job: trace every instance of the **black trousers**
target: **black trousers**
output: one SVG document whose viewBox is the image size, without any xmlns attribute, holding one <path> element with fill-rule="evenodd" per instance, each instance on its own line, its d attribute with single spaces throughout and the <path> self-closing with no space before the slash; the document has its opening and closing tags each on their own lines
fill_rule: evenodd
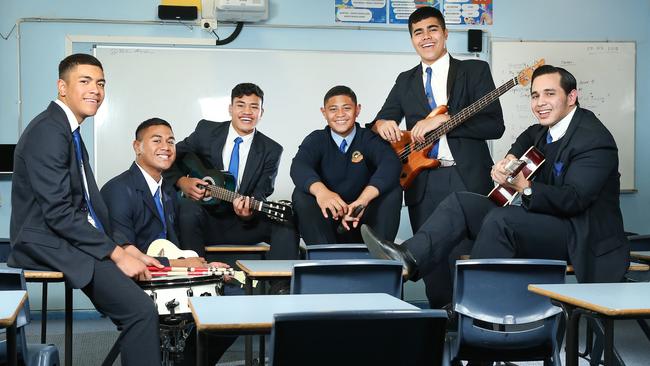
<svg viewBox="0 0 650 366">
<path fill-rule="evenodd" d="M 125 276 L 117 266 L 111 260 L 102 260 L 95 263 L 93 278 L 89 284 L 82 289 L 92 302 L 97 310 L 109 317 L 121 330 L 120 352 L 122 365 L 161 365 L 158 314 L 155 304 L 133 280 Z"/>
<path fill-rule="evenodd" d="M 356 243 L 363 243 L 359 230 L 360 224 L 357 228 L 340 234 L 336 231 L 341 221 L 330 218 L 324 218 L 315 197 L 295 188 L 292 197 L 294 211 L 297 216 L 300 233 L 306 245 L 315 244 Z M 383 237 L 392 241 L 396 236 L 399 226 L 402 197 L 402 190 L 399 186 L 383 194 L 371 201 L 360 220 L 374 229 Z"/>
<path fill-rule="evenodd" d="M 404 243 L 415 257 L 418 265 L 418 277 L 432 272 L 441 266 L 447 267 L 449 253 L 465 239 L 475 240 L 471 253 L 471 258 L 533 258 L 569 260 L 567 244 L 573 235 L 569 220 L 549 215 L 530 212 L 520 206 L 498 207 L 484 196 L 466 192 L 460 192 L 449 195 L 426 221 L 415 235 Z"/>
<path fill-rule="evenodd" d="M 466 187 L 459 174 L 456 167 L 446 167 L 428 171 L 427 184 L 423 199 L 415 205 L 408 206 L 409 216 L 413 233 L 417 232 L 438 206 L 448 195 L 454 192 L 466 191 Z M 425 289 L 430 308 L 440 308 L 448 304 L 452 301 L 453 288 L 452 287 L 455 262 L 461 255 L 469 253 L 473 244 L 470 239 L 458 244 L 452 251 L 451 250 L 448 259 L 449 266 L 438 266 L 422 278 L 425 284 Z"/>
<path fill-rule="evenodd" d="M 179 213 L 180 248 L 194 250 L 201 256 L 205 256 L 204 246 L 216 244 L 253 244 L 261 242 L 266 242 L 272 246 L 266 258 L 279 260 L 288 259 L 298 259 L 299 238 L 294 223 L 282 223 L 273 221 L 257 213 L 255 218 L 249 221 L 245 221 L 236 216 L 233 211 L 222 213 L 211 213 L 199 203 L 182 197 L 179 201 L 180 215 Z"/>
</svg>

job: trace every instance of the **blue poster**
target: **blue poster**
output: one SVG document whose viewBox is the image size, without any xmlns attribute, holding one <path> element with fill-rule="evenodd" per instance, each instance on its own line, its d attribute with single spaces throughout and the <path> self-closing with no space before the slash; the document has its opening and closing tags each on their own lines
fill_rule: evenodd
<svg viewBox="0 0 650 366">
<path fill-rule="evenodd" d="M 394 24 L 408 24 L 408 18 L 410 15 L 416 8 L 426 6 L 434 7 L 441 10 L 441 0 L 412 0 L 408 1 L 404 0 L 390 0 L 389 13 L 389 23 Z"/>
<path fill-rule="evenodd" d="M 335 16 L 336 22 L 377 23 L 386 23 L 386 0 L 335 0 Z"/>
<path fill-rule="evenodd" d="M 445 0 L 443 10 L 445 20 L 447 25 L 493 25 L 493 0 Z"/>
</svg>

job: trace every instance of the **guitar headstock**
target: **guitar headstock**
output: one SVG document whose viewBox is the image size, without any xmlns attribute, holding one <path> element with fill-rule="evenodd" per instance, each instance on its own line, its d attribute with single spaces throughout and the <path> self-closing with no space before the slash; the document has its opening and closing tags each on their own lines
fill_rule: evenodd
<svg viewBox="0 0 650 366">
<path fill-rule="evenodd" d="M 545 64 L 545 59 L 543 58 L 537 61 L 534 65 L 527 68 L 523 70 L 518 74 L 517 78 L 518 84 L 524 86 L 529 84 L 532 78 L 532 75 L 535 69 Z"/>
<path fill-rule="evenodd" d="M 292 220 L 293 214 L 292 205 L 290 201 L 282 200 L 276 202 L 274 201 L 265 201 L 262 203 L 262 207 L 260 211 L 264 212 L 270 219 L 281 222 L 286 222 Z"/>
</svg>

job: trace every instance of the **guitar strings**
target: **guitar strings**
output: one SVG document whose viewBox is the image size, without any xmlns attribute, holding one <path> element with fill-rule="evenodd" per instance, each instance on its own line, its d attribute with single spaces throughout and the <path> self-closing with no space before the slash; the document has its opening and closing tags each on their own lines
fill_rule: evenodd
<svg viewBox="0 0 650 366">
<path fill-rule="evenodd" d="M 407 143 L 404 148 L 397 152 L 399 159 L 404 160 L 410 155 L 413 150 L 420 151 L 428 147 L 436 141 L 447 132 L 461 123 L 466 119 L 470 117 L 485 107 L 493 102 L 495 97 L 497 98 L 518 84 L 518 77 L 514 77 L 496 89 L 490 92 L 457 114 L 453 116 L 448 120 L 442 123 L 442 125 L 434 130 L 425 134 L 425 142 L 421 143 L 417 142 L 413 143 Z"/>
</svg>

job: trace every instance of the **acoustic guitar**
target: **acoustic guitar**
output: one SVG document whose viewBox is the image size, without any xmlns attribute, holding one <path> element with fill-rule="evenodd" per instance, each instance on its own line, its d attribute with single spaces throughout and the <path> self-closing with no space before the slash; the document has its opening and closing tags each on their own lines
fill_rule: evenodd
<svg viewBox="0 0 650 366">
<path fill-rule="evenodd" d="M 524 153 L 520 159 L 509 161 L 505 168 L 508 173 L 507 180 L 510 184 L 521 171 L 525 179 L 529 181 L 532 176 L 545 161 L 545 157 L 539 150 L 532 146 Z M 501 185 L 497 185 L 488 195 L 489 198 L 499 206 L 505 206 L 511 204 L 514 199 L 518 196 L 519 192 L 512 188 Z"/>
<path fill-rule="evenodd" d="M 206 166 L 196 154 L 192 153 L 187 153 L 179 164 L 182 170 L 186 172 L 192 177 L 201 179 L 210 183 L 204 187 L 210 196 L 204 198 L 202 202 L 205 205 L 215 206 L 216 210 L 225 207 L 220 207 L 222 202 L 232 203 L 236 199 L 244 196 L 235 192 L 236 184 L 236 179 L 233 175 L 226 171 L 220 171 L 211 167 Z M 293 215 L 291 201 L 281 201 L 277 202 L 258 199 L 251 197 L 251 208 L 255 211 L 261 212 L 267 215 L 271 219 L 283 222 L 289 221 Z"/>
<path fill-rule="evenodd" d="M 428 155 L 433 146 L 440 138 L 495 101 L 506 92 L 517 85 L 527 85 L 530 81 L 534 70 L 544 64 L 544 59 L 540 59 L 534 65 L 523 70 L 515 77 L 509 80 L 501 86 L 485 95 L 453 116 L 436 129 L 425 134 L 425 142 L 421 143 L 412 141 L 410 131 L 402 131 L 402 137 L 399 141 L 391 143 L 393 149 L 397 154 L 401 161 L 402 165 L 402 171 L 400 177 L 400 183 L 403 188 L 407 189 L 420 172 L 425 169 L 434 169 L 440 167 L 440 160 L 429 158 Z M 446 105 L 441 105 L 430 112 L 427 118 L 447 113 L 448 110 Z"/>
</svg>

